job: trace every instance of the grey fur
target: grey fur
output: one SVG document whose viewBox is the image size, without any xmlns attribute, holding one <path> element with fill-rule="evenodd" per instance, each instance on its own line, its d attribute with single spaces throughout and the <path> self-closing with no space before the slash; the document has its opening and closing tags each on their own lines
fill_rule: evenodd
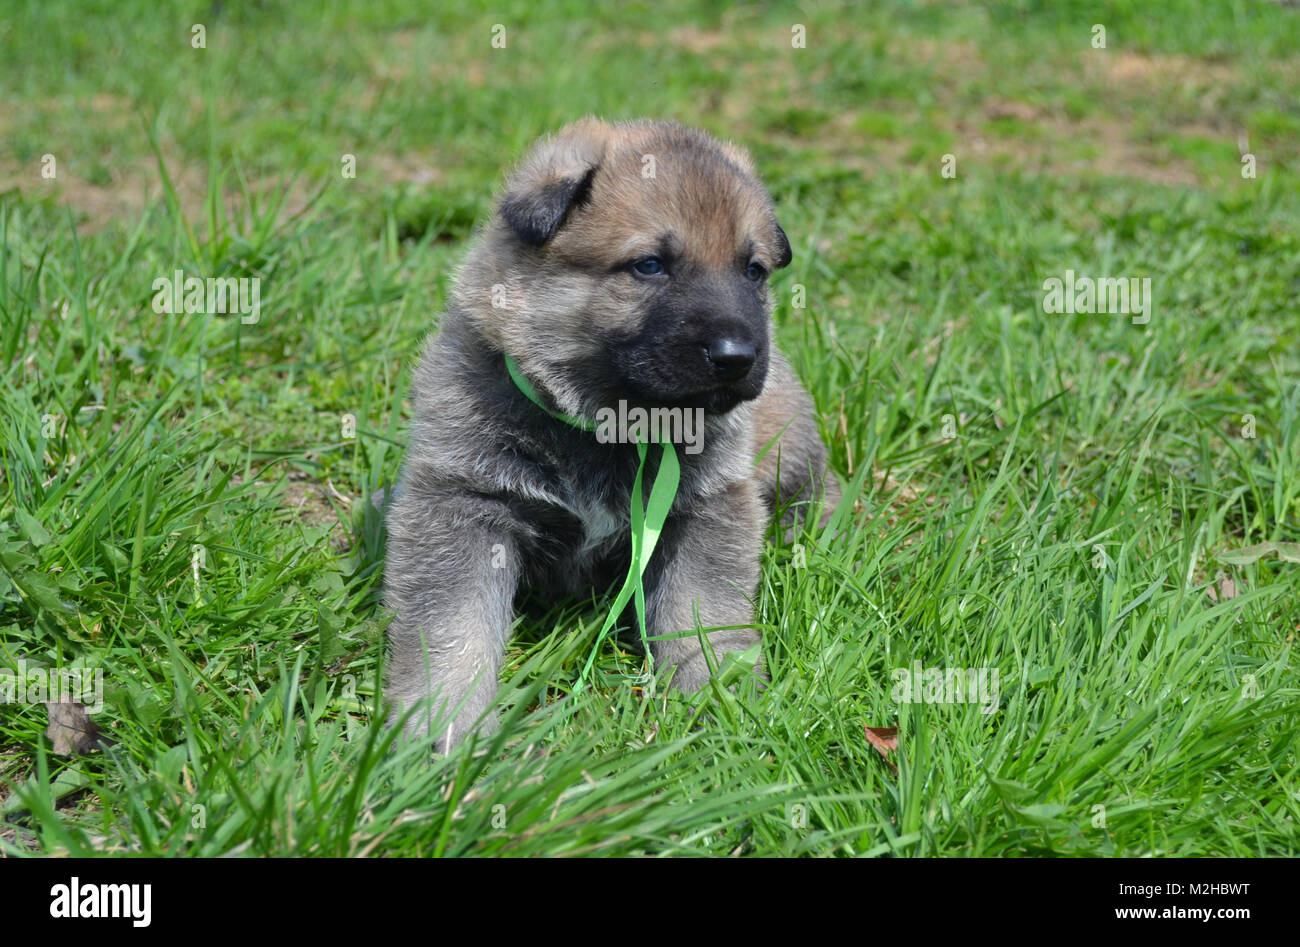
<svg viewBox="0 0 1300 947">
<path fill-rule="evenodd" d="M 389 512 L 385 599 L 397 613 L 389 629 L 388 694 L 394 721 L 414 705 L 406 732 L 449 750 L 477 724 L 483 733 L 496 726 L 487 710 L 495 695 L 517 590 L 526 584 L 549 596 L 582 595 L 622 580 L 629 564 L 628 507 L 638 457 L 633 444 L 607 444 L 552 417 L 522 396 L 503 367 L 508 352 L 556 409 L 590 418 L 619 396 L 650 405 L 677 393 L 707 407 L 702 451 L 678 454 L 682 469 L 678 495 L 645 579 L 650 635 L 717 626 L 751 626 L 764 528 L 775 504 L 812 501 L 824 489 L 828 508 L 837 497 L 808 397 L 770 338 L 771 303 L 765 288 L 737 277 L 729 260 L 744 271 L 746 249 L 769 270 L 788 263 L 789 247 L 746 155 L 697 131 L 660 123 L 613 125 L 587 120 L 541 143 L 511 178 L 496 211 L 468 253 L 436 336 L 429 343 L 414 375 L 409 452 Z M 651 643 L 657 669 L 673 668 L 673 686 L 692 693 L 708 681 L 710 670 L 696 637 Z M 746 377 L 726 387 L 718 383 L 707 340 L 721 333 L 750 339 L 759 355 Z M 661 281 L 618 269 L 618 244 L 662 237 L 676 269 Z M 717 656 L 755 644 L 756 631 L 716 631 L 708 637 Z M 646 153 L 657 158 L 657 178 L 637 175 Z M 755 467 L 757 451 L 784 429 L 778 445 Z M 652 484 L 659 450 L 652 447 L 645 484 Z M 430 719 L 440 713 L 444 722 L 430 735 Z"/>
</svg>

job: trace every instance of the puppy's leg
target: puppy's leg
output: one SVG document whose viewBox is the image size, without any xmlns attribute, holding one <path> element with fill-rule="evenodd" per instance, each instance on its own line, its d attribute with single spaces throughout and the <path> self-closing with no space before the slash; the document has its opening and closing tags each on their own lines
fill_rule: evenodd
<svg viewBox="0 0 1300 947">
<path fill-rule="evenodd" d="M 766 389 L 757 406 L 755 429 L 757 450 L 767 449 L 757 466 L 756 474 L 763 499 L 769 511 L 784 508 L 782 524 L 789 528 L 799 527 L 820 501 L 822 511 L 820 523 L 824 526 L 838 503 L 841 491 L 837 480 L 827 467 L 827 452 L 818 432 L 812 401 L 784 357 L 774 349 Z M 793 536 L 793 529 L 787 529 L 787 536 Z"/>
<path fill-rule="evenodd" d="M 755 483 L 747 481 L 735 484 L 726 492 L 688 515 L 670 518 L 648 571 L 648 625 L 651 636 L 695 630 L 697 613 L 700 627 L 752 625 L 753 607 L 750 599 L 757 586 L 764 527 L 763 507 Z M 675 667 L 671 685 L 690 694 L 708 682 L 711 671 L 697 635 L 650 641 L 657 668 Z M 726 652 L 748 650 L 760 637 L 752 628 L 730 628 L 706 634 L 719 661 Z"/>
<path fill-rule="evenodd" d="M 411 706 L 422 705 L 407 721 L 407 737 L 425 737 L 440 713 L 444 714 L 431 741 L 443 753 L 463 740 L 497 693 L 499 670 L 513 615 L 513 601 L 519 577 L 517 550 L 509 532 L 484 517 L 481 500 L 409 484 L 391 508 L 386 570 L 386 600 L 398 613 L 388 629 L 389 654 L 387 696 L 392 708 L 391 725 Z M 495 718 L 480 723 L 480 733 L 495 729 Z"/>
</svg>

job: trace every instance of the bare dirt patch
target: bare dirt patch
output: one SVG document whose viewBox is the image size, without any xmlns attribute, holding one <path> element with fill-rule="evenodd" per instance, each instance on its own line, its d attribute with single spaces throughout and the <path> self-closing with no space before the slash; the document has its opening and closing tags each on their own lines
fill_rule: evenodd
<svg viewBox="0 0 1300 947">
<path fill-rule="evenodd" d="M 1181 55 L 1147 53 L 1128 50 L 1095 50 L 1083 56 L 1084 72 L 1089 78 L 1105 80 L 1115 84 L 1159 86 L 1191 86 L 1200 87 L 1235 84 L 1241 80 L 1239 70 L 1227 64 L 1210 62 Z"/>
<path fill-rule="evenodd" d="M 435 185 L 443 176 L 431 156 L 408 153 L 394 154 L 380 151 L 370 155 L 366 159 L 373 167 L 380 180 L 390 183 L 409 183 L 419 185 Z"/>
<path fill-rule="evenodd" d="M 110 184 L 96 184 L 72 171 L 67 160 L 57 163 L 55 179 L 42 179 L 39 165 L 21 166 L 11 161 L 0 161 L 0 192 L 15 190 L 24 198 L 39 200 L 48 197 L 79 212 L 85 217 L 78 225 L 78 232 L 83 234 L 98 233 L 115 221 L 134 219 L 145 206 L 162 198 L 164 192 L 155 161 L 143 159 L 113 169 Z M 180 163 L 168 163 L 173 185 L 183 209 L 190 220 L 201 217 L 206 189 L 198 170 L 184 168 Z"/>
<path fill-rule="evenodd" d="M 297 479 L 296 471 L 290 477 L 280 497 L 280 504 L 292 510 L 300 521 L 308 525 L 334 527 L 340 525 L 339 517 L 330 501 L 331 495 L 339 505 L 347 506 L 346 501 L 351 500 L 332 490 L 330 484 L 322 484 L 305 479 Z"/>
<path fill-rule="evenodd" d="M 1134 139 L 1131 126 L 1124 121 L 1093 118 L 1071 121 L 1062 117 L 1046 116 L 1035 121 L 1045 131 L 1035 139 L 1007 136 L 986 124 L 973 124 L 966 127 L 974 154 L 1000 158 L 1020 167 L 1032 168 L 1043 173 L 1076 175 L 1089 172 L 1105 176 L 1122 177 L 1166 185 L 1195 186 L 1199 181 L 1198 175 L 1186 161 L 1160 153 L 1160 149 Z"/>
<path fill-rule="evenodd" d="M 698 54 L 706 54 L 734 42 L 737 38 L 735 32 L 726 29 L 702 30 L 692 26 L 683 26 L 669 32 L 668 38 L 671 43 Z"/>
<path fill-rule="evenodd" d="M 0 158 L 0 193 L 14 191 L 25 201 L 50 199 L 81 214 L 77 232 L 84 235 L 98 233 L 116 222 L 133 223 L 144 208 L 165 199 L 163 176 L 135 107 L 128 99 L 99 93 L 83 101 L 64 101 L 18 107 L 0 102 L 0 138 L 20 127 L 52 127 L 68 118 L 60 113 L 72 108 L 95 125 L 121 134 L 129 147 L 137 150 L 128 157 L 114 153 L 90 156 L 52 147 L 55 177 L 43 178 L 43 156 L 21 163 L 9 157 Z M 207 160 L 185 158 L 177 141 L 163 137 L 159 145 L 165 167 L 183 213 L 201 235 L 206 222 Z M 282 209 L 281 217 L 290 217 L 308 204 L 310 183 L 296 179 Z M 227 180 L 223 202 L 228 218 L 239 219 L 241 200 L 232 181 Z M 248 188 L 260 197 L 267 197 L 284 184 L 278 180 L 252 180 Z M 92 179 L 92 161 L 99 172 L 108 174 L 107 182 Z M 191 104 L 195 110 L 206 107 L 198 98 Z"/>
</svg>

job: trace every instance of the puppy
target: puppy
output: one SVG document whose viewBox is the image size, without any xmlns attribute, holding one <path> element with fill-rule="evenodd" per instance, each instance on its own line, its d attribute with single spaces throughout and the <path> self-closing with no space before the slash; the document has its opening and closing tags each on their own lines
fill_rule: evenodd
<svg viewBox="0 0 1300 947">
<path fill-rule="evenodd" d="M 793 521 L 820 501 L 829 511 L 839 494 L 814 422 L 812 403 L 773 341 L 767 276 L 791 261 L 791 247 L 747 154 L 700 131 L 662 122 L 610 124 L 588 118 L 539 143 L 513 174 L 454 282 L 450 303 L 414 374 L 410 444 L 398 491 L 389 509 L 385 594 L 396 615 L 389 629 L 388 695 L 394 722 L 415 704 L 406 732 L 448 751 L 476 726 L 488 733 L 496 722 L 484 714 L 495 695 L 517 590 L 527 585 L 552 598 L 603 590 L 627 575 L 630 560 L 629 501 L 638 466 L 637 437 L 611 438 L 573 424 L 633 415 L 681 418 L 692 439 L 678 447 L 680 485 L 643 580 L 649 636 L 724 627 L 707 635 L 717 657 L 755 644 L 752 602 L 766 522 L 778 507 Z M 683 692 L 697 691 L 711 676 L 705 652 L 697 634 L 651 642 L 653 662 Z M 660 448 L 650 446 L 645 488 L 648 495 Z M 540 402 L 534 404 L 511 374 L 507 356 Z"/>
</svg>

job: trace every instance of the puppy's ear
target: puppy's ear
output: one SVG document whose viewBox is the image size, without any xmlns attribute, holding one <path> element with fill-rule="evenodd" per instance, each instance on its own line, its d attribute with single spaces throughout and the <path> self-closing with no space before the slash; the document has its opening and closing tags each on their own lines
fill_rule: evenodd
<svg viewBox="0 0 1300 947">
<path fill-rule="evenodd" d="M 507 193 L 500 206 L 501 215 L 523 243 L 536 247 L 544 245 L 558 231 L 571 207 L 584 203 L 588 196 L 596 167 L 590 167 L 578 177 L 562 177 L 532 186 L 521 187 Z"/>
<path fill-rule="evenodd" d="M 773 224 L 775 228 L 777 239 L 777 257 L 774 262 L 777 269 L 783 268 L 791 262 L 792 258 L 792 250 L 787 236 L 780 224 L 773 219 Z"/>
<path fill-rule="evenodd" d="M 724 156 L 746 174 L 757 177 L 757 172 L 752 159 L 746 150 L 738 144 L 726 141 L 718 141 L 718 145 Z"/>
<path fill-rule="evenodd" d="M 735 143 L 726 141 L 718 141 L 717 144 L 724 157 L 744 173 L 758 180 L 757 170 L 751 157 L 743 147 Z M 774 242 L 776 256 L 774 266 L 779 269 L 788 265 L 792 259 L 792 251 L 787 236 L 773 215 L 771 222 L 775 231 Z"/>
<path fill-rule="evenodd" d="M 591 118 L 568 126 L 536 147 L 511 176 L 499 207 L 499 213 L 519 239 L 529 246 L 540 247 L 549 241 L 563 224 L 571 209 L 584 203 L 589 197 L 593 178 L 602 161 L 613 127 Z"/>
</svg>

